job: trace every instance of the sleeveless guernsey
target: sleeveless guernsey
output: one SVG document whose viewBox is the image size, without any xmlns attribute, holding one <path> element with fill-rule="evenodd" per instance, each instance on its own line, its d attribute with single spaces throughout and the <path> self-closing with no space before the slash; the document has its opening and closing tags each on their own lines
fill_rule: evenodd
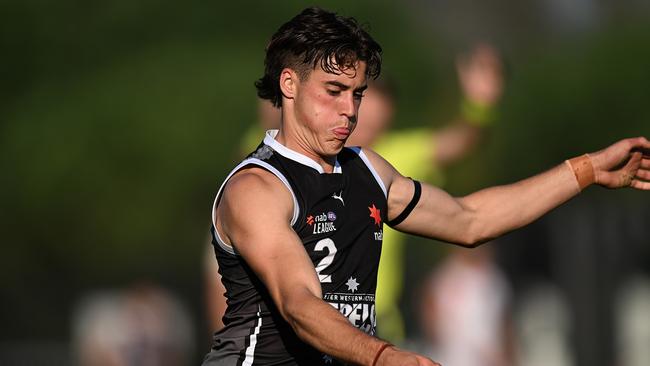
<svg viewBox="0 0 650 366">
<path fill-rule="evenodd" d="M 262 144 L 230 173 L 218 192 L 213 209 L 213 243 L 227 297 L 227 309 L 223 319 L 225 327 L 215 334 L 211 352 L 206 356 L 203 365 L 336 365 L 340 363 L 301 341 L 281 316 L 265 287 L 235 248 L 223 243 L 215 229 L 214 209 L 219 202 L 223 188 L 230 177 L 244 167 L 256 166 L 275 174 L 293 195 L 294 211 L 290 225 L 298 235 L 314 265 L 320 281 L 324 300 L 343 314 L 354 326 L 371 335 L 376 334 L 375 313 L 375 289 L 383 235 L 383 223 L 386 219 L 386 188 L 361 148 L 344 148 L 338 155 L 333 174 L 324 173 L 321 166 L 309 158 L 285 147 L 274 139 L 277 129 L 267 132 Z"/>
</svg>

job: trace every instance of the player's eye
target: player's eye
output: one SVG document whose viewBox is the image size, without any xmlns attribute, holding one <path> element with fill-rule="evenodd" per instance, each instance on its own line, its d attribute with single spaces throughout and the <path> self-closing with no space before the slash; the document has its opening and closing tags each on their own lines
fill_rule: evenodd
<svg viewBox="0 0 650 366">
<path fill-rule="evenodd" d="M 336 96 L 340 95 L 341 91 L 339 90 L 334 90 L 328 89 L 327 91 L 329 95 Z"/>
<path fill-rule="evenodd" d="M 354 93 L 354 98 L 358 100 L 360 100 L 364 97 L 364 93 L 362 92 L 358 93 Z"/>
</svg>

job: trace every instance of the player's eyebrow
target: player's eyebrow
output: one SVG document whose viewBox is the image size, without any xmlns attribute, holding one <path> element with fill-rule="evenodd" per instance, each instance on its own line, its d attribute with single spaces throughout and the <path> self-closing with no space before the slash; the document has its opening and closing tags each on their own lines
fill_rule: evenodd
<svg viewBox="0 0 650 366">
<path fill-rule="evenodd" d="M 350 86 L 337 81 L 326 81 L 325 83 L 329 85 L 335 86 L 341 89 L 342 90 L 346 90 L 350 89 Z M 368 88 L 367 84 L 353 90 L 356 92 L 362 92 Z"/>
<path fill-rule="evenodd" d="M 350 86 L 337 81 L 326 81 L 325 83 L 339 88 L 342 90 L 347 90 L 351 87 Z"/>
</svg>

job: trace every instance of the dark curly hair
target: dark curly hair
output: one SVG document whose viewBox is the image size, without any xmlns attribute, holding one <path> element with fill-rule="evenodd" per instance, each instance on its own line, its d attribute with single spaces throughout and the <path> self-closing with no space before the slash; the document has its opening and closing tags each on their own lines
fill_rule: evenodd
<svg viewBox="0 0 650 366">
<path fill-rule="evenodd" d="M 264 76 L 255 82 L 258 96 L 263 99 L 268 99 L 277 107 L 282 106 L 282 95 L 279 84 L 280 73 L 284 68 L 289 67 L 296 71 L 301 79 L 306 79 L 312 70 L 319 65 L 324 71 L 329 73 L 340 74 L 342 69 L 353 67 L 356 61 L 363 61 L 367 63 L 366 73 L 367 77 L 378 78 L 381 68 L 381 47 L 354 18 L 341 16 L 317 7 L 311 7 L 305 9 L 291 20 L 281 26 L 272 37 L 266 49 Z"/>
</svg>

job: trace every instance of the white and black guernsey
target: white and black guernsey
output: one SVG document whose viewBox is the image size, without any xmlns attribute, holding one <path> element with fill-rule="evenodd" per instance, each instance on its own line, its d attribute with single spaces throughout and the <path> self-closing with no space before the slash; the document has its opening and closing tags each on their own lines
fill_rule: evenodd
<svg viewBox="0 0 650 366">
<path fill-rule="evenodd" d="M 387 204 L 385 186 L 360 148 L 344 148 L 338 155 L 333 174 L 324 173 L 321 166 L 309 158 L 285 147 L 275 140 L 277 130 L 267 132 L 262 144 L 230 173 L 225 182 L 236 172 L 245 167 L 258 166 L 276 175 L 291 192 L 294 200 L 294 213 L 291 224 L 312 261 L 320 280 L 324 300 L 343 314 L 352 324 L 368 334 L 374 335 L 376 331 L 374 302 L 377 276 Z M 301 341 L 281 316 L 264 286 L 235 248 L 224 243 L 214 228 L 215 217 L 213 212 L 213 242 L 222 280 L 226 289 L 227 309 L 223 319 L 225 327 L 215 334 L 211 352 L 206 356 L 203 365 L 336 365 L 340 363 Z M 215 199 L 215 208 L 219 201 L 225 181 Z"/>
</svg>

